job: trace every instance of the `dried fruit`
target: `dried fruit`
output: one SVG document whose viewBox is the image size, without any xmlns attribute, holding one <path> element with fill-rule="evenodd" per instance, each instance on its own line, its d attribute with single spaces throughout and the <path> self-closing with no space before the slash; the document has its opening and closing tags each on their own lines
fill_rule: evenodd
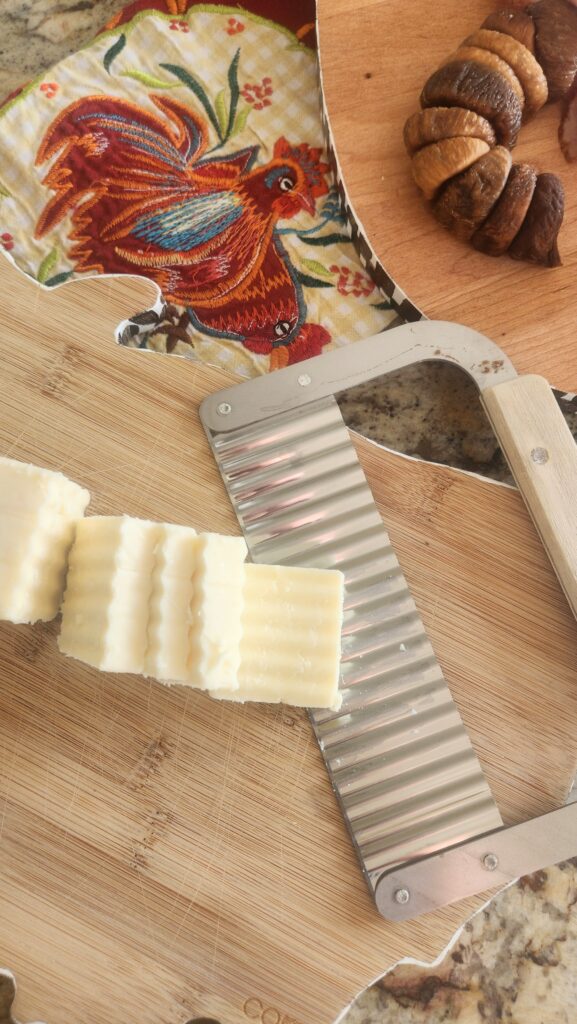
<svg viewBox="0 0 577 1024">
<path fill-rule="evenodd" d="M 521 83 L 525 96 L 525 120 L 529 119 L 547 102 L 548 94 L 548 85 L 543 69 L 530 51 L 522 44 L 512 37 L 503 33 L 485 29 L 480 29 L 465 40 L 465 45 L 476 46 L 492 51 L 508 63 Z"/>
<path fill-rule="evenodd" d="M 479 63 L 484 64 L 500 74 L 506 79 L 517 96 L 522 108 L 525 106 L 525 94 L 521 83 L 508 63 L 491 51 L 480 47 L 463 45 L 448 59 L 451 60 L 461 59 L 466 60 L 473 60 Z"/>
<path fill-rule="evenodd" d="M 474 234 L 471 239 L 472 245 L 481 252 L 495 257 L 503 255 L 508 249 L 521 227 L 531 203 L 538 174 L 532 166 L 523 163 L 513 165 L 502 193 L 493 209 L 483 224 Z"/>
<path fill-rule="evenodd" d="M 487 16 L 481 28 L 469 36 L 443 66 L 429 77 L 420 96 L 422 111 L 407 120 L 404 130 L 405 146 L 413 158 L 413 173 L 417 183 L 432 204 L 437 219 L 454 234 L 488 255 L 498 256 L 509 250 L 511 257 L 550 267 L 560 265 L 557 239 L 564 215 L 564 193 L 561 181 L 553 174 L 540 174 L 529 164 L 512 165 L 509 150 L 515 145 L 522 120 L 527 120 L 549 100 L 564 96 L 559 141 L 567 161 L 577 161 L 577 0 L 539 0 L 527 9 L 525 0 L 509 0 L 508 6 Z"/>
<path fill-rule="evenodd" d="M 561 121 L 559 127 L 559 140 L 562 151 L 567 161 L 570 162 L 577 160 L 577 79 L 576 77 L 570 90 L 565 96 L 563 100 Z"/>
<path fill-rule="evenodd" d="M 472 61 L 454 61 L 443 66 L 431 76 L 425 84 L 421 96 L 421 107 L 441 106 L 457 106 L 472 110 L 488 120 L 494 129 L 499 142 L 511 149 L 516 141 L 521 124 L 522 110 L 518 99 L 511 87 L 501 75 L 485 66 Z"/>
<path fill-rule="evenodd" d="M 432 199 L 441 185 L 452 177 L 468 167 L 481 156 L 490 150 L 488 144 L 482 140 L 471 137 L 457 137 L 434 143 L 420 150 L 414 155 L 412 163 L 413 175 L 416 183 L 427 199 Z"/>
<path fill-rule="evenodd" d="M 492 13 L 486 18 L 481 27 L 487 29 L 497 31 L 511 36 L 525 46 L 531 53 L 535 53 L 535 24 L 531 16 L 525 11 L 509 7 Z"/>
<path fill-rule="evenodd" d="M 549 100 L 554 101 L 560 99 L 570 88 L 577 72 L 577 9 L 565 0 L 541 0 L 528 9 L 534 20 L 536 28 L 535 49 L 536 55 L 544 71 L 549 87 Z"/>
<path fill-rule="evenodd" d="M 446 186 L 434 206 L 434 213 L 438 220 L 461 240 L 468 241 L 490 213 L 504 189 L 511 166 L 511 154 L 505 147 L 497 146 L 478 159 L 466 170 L 451 179 Z"/>
<path fill-rule="evenodd" d="M 557 237 L 564 215 L 564 190 L 560 180 L 555 174 L 543 173 L 538 176 L 531 203 L 521 229 L 509 249 L 509 253 L 513 258 L 523 260 L 550 267 L 560 266 L 561 262 L 557 245 Z"/>
<path fill-rule="evenodd" d="M 431 107 L 416 113 L 407 120 L 404 129 L 404 140 L 406 148 L 410 155 L 430 143 L 457 136 L 470 136 L 484 140 L 490 147 L 496 144 L 495 133 L 487 120 L 473 111 L 457 107 Z"/>
</svg>

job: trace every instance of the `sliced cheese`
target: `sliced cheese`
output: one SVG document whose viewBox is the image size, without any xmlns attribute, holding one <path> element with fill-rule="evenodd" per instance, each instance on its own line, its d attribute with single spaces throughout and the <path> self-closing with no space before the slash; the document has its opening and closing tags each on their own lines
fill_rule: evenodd
<svg viewBox="0 0 577 1024">
<path fill-rule="evenodd" d="M 339 709 L 341 699 L 339 689 L 344 588 L 344 576 L 338 571 L 249 564 L 245 566 L 244 604 L 237 687 L 215 692 L 214 697 L 243 701 L 282 702 L 298 706 Z"/>
<path fill-rule="evenodd" d="M 0 456 L 0 618 L 19 623 L 50 620 L 57 614 L 63 593 L 68 553 L 73 540 L 76 523 L 82 518 L 90 499 L 89 492 L 59 473 Z"/>
<path fill-rule="evenodd" d="M 147 648 L 144 661 L 144 673 L 166 682 L 187 681 L 189 674 L 190 652 L 190 638 L 193 616 L 193 591 L 201 540 L 192 528 L 166 524 L 160 526 L 160 534 L 155 553 L 147 633 Z"/>
<path fill-rule="evenodd" d="M 247 548 L 243 538 L 222 536 L 215 534 L 201 534 L 199 538 L 198 554 L 193 596 L 190 641 L 188 685 L 214 691 L 223 688 L 234 691 L 238 686 L 244 583 L 244 564 Z"/>
<path fill-rule="evenodd" d="M 75 541 L 70 553 L 69 568 L 62 612 L 62 627 L 58 643 L 60 651 L 105 671 L 139 673 L 143 671 L 148 639 L 147 634 L 155 551 L 161 535 L 161 525 L 128 517 L 99 517 L 86 518 L 78 524 Z"/>
</svg>

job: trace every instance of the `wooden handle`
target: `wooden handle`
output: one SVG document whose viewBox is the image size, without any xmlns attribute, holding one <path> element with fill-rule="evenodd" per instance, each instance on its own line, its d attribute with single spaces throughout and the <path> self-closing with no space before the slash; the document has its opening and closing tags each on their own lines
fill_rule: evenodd
<svg viewBox="0 0 577 1024">
<path fill-rule="evenodd" d="M 548 383 L 542 376 L 527 375 L 486 390 L 482 395 L 483 403 L 519 488 L 540 534 L 549 557 L 561 583 L 573 612 L 577 617 L 577 446 L 559 408 Z"/>
</svg>

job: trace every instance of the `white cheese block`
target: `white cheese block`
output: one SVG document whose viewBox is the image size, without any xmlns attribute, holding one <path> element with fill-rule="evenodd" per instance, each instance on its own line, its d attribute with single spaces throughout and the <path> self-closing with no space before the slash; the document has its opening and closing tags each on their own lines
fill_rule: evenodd
<svg viewBox="0 0 577 1024">
<path fill-rule="evenodd" d="M 241 625 L 244 585 L 244 564 L 247 548 L 243 538 L 222 536 L 215 534 L 203 534 L 199 536 L 198 556 L 194 587 L 190 641 L 188 685 L 213 691 L 225 687 L 230 690 L 237 689 L 240 658 Z"/>
<path fill-rule="evenodd" d="M 161 528 L 155 554 L 147 634 L 147 648 L 144 661 L 144 673 L 166 682 L 186 681 L 189 675 L 190 641 L 193 614 L 192 609 L 194 580 L 201 542 L 194 529 L 187 527 L 164 524 Z"/>
<path fill-rule="evenodd" d="M 161 535 L 161 525 L 128 517 L 99 517 L 86 518 L 78 524 L 75 541 L 70 553 L 69 568 L 62 612 L 62 626 L 58 644 L 62 653 L 72 656 L 104 671 L 139 673 L 143 671 L 147 645 L 147 634 L 155 551 Z"/>
<path fill-rule="evenodd" d="M 76 522 L 82 518 L 90 499 L 89 492 L 59 473 L 0 456 L 0 618 L 19 623 L 50 620 L 57 614 L 62 597 L 68 554 L 74 535 Z"/>
<path fill-rule="evenodd" d="M 244 604 L 237 688 L 213 693 L 215 697 L 243 701 L 282 702 L 298 706 L 338 709 L 341 702 L 339 688 L 344 588 L 344 577 L 340 571 L 248 564 L 245 568 Z"/>
</svg>

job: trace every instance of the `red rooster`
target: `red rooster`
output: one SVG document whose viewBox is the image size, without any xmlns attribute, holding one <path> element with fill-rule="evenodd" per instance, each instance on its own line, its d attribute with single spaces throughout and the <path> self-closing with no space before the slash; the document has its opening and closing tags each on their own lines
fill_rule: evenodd
<svg viewBox="0 0 577 1024">
<path fill-rule="evenodd" d="M 152 100 L 167 120 L 119 97 L 86 97 L 68 106 L 52 123 L 39 148 L 36 164 L 57 156 L 43 182 L 54 192 L 39 218 L 35 234 L 40 238 L 72 211 L 71 256 L 80 272 L 142 273 L 156 281 L 167 301 L 185 306 L 192 324 L 206 334 L 238 340 L 255 353 L 271 353 L 271 369 L 319 353 L 331 337 L 322 326 L 304 323 L 306 312 L 300 283 L 275 229 L 278 220 L 290 218 L 302 210 L 315 212 L 315 199 L 329 191 L 324 176 L 329 166 L 319 162 L 320 152 L 304 143 L 293 147 L 283 137 L 276 142 L 272 160 L 263 166 L 253 167 L 258 150 L 256 145 L 225 156 L 205 155 L 209 137 L 205 123 L 193 110 L 173 99 L 153 95 Z"/>
</svg>

